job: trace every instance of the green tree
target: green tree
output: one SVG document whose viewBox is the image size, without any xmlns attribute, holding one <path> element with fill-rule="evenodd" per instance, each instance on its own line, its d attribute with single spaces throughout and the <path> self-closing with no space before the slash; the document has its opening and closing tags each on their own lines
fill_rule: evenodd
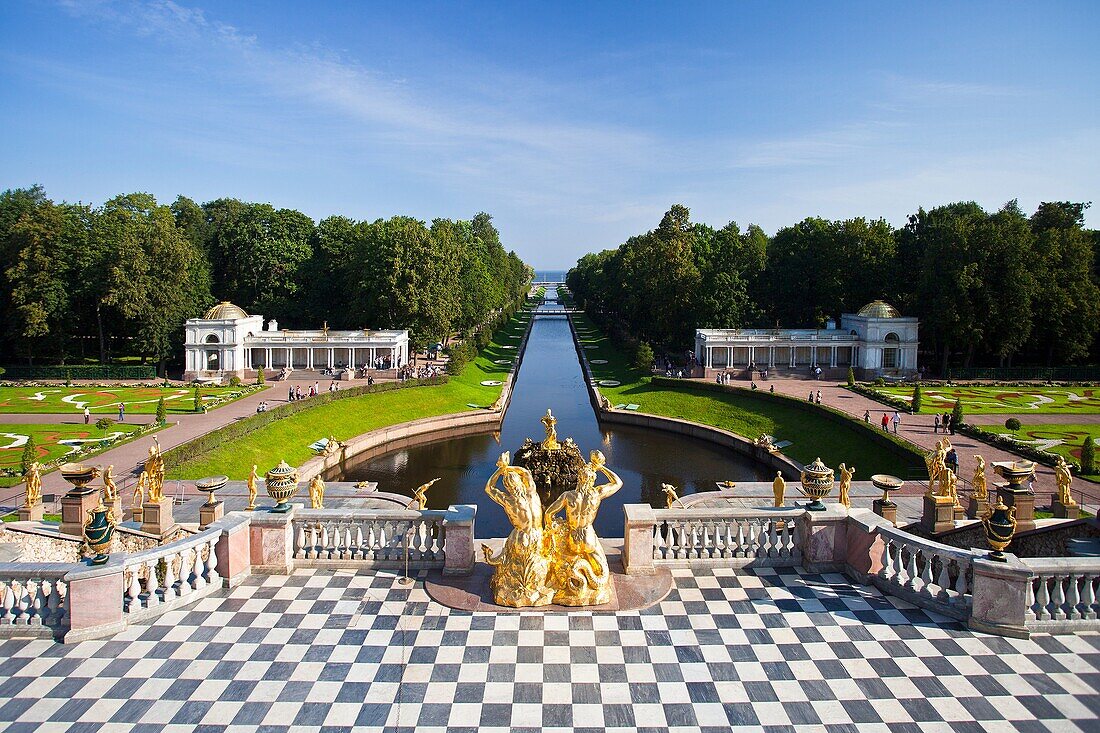
<svg viewBox="0 0 1100 733">
<path fill-rule="evenodd" d="M 202 400 L 199 387 L 200 386 L 196 385 L 193 390 L 193 409 L 196 413 L 202 411 Z"/>
<path fill-rule="evenodd" d="M 856 382 L 853 368 L 849 365 L 847 372 L 847 383 L 848 387 L 854 387 Z"/>
<path fill-rule="evenodd" d="M 1090 436 L 1086 436 L 1083 443 L 1081 454 L 1081 474 L 1096 474 L 1095 450 L 1094 439 Z"/>
<path fill-rule="evenodd" d="M 1004 424 L 1006 428 L 1014 433 L 1020 430 L 1022 426 L 1020 420 L 1013 417 L 1007 418 Z"/>
<path fill-rule="evenodd" d="M 912 414 L 917 414 L 920 412 L 922 405 L 922 389 L 920 384 L 914 385 L 911 402 L 911 410 Z"/>
<path fill-rule="evenodd" d="M 162 424 L 166 422 L 167 418 L 167 413 L 165 401 L 162 395 L 158 400 L 156 407 L 156 423 Z"/>
<path fill-rule="evenodd" d="M 654 360 L 654 353 L 652 348 L 646 342 L 640 342 L 636 348 L 633 363 L 633 367 L 637 370 L 642 371 L 648 374 L 652 367 Z"/>
<path fill-rule="evenodd" d="M 38 454 L 36 444 L 33 436 L 28 436 L 28 439 L 24 446 L 21 456 L 21 469 L 24 474 L 29 470 L 31 466 L 38 458 Z"/>
<path fill-rule="evenodd" d="M 961 403 L 961 399 L 957 399 L 952 410 L 951 421 L 951 425 L 953 430 L 956 428 L 965 424 L 963 408 Z"/>
<path fill-rule="evenodd" d="M 96 428 L 100 430 L 104 435 L 114 426 L 115 422 L 112 418 L 104 417 L 97 420 L 95 424 Z"/>
<path fill-rule="evenodd" d="M 261 366 L 257 371 L 257 375 L 256 384 L 261 386 L 265 384 L 265 369 Z"/>
</svg>

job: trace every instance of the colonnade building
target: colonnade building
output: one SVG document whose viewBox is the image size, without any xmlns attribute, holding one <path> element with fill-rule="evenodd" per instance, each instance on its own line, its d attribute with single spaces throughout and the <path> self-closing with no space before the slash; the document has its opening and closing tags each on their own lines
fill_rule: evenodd
<svg viewBox="0 0 1100 733">
<path fill-rule="evenodd" d="M 185 326 L 185 380 L 218 380 L 235 376 L 244 378 L 261 369 L 270 372 L 323 369 L 397 369 L 409 361 L 409 336 L 407 330 L 365 330 L 343 331 L 330 330 L 326 325 L 316 330 L 280 330 L 275 319 L 269 321 L 265 330 L 262 315 L 250 315 L 232 303 L 222 302 L 207 311 L 202 318 L 187 319 Z"/>
<path fill-rule="evenodd" d="M 811 372 L 818 366 L 824 371 L 853 367 L 858 377 L 907 376 L 917 372 L 918 318 L 904 317 L 892 306 L 879 299 L 866 305 L 854 314 L 842 313 L 839 329 L 832 320 L 822 329 L 697 329 L 695 337 L 695 354 L 698 361 L 710 374 L 716 371 L 739 371 L 754 365 L 756 369 L 770 369 L 778 373 Z"/>
</svg>

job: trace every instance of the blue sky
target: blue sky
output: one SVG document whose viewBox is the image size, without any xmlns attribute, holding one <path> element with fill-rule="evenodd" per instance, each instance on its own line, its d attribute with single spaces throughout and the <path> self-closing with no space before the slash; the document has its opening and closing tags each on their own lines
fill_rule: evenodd
<svg viewBox="0 0 1100 733">
<path fill-rule="evenodd" d="M 53 198 L 98 203 L 115 194 L 142 189 L 169 203 L 180 192 L 201 202 L 225 195 L 299 209 L 317 219 L 336 212 L 364 220 L 393 215 L 468 218 L 481 209 L 492 213 L 506 245 L 538 267 L 567 267 L 585 252 L 608 248 L 656 225 L 669 204 L 684 203 L 698 222 L 760 224 L 769 233 L 811 215 L 884 217 L 898 225 L 918 207 L 972 199 L 992 209 L 1015 197 L 1028 212 L 1042 200 L 1097 200 L 1087 223 L 1100 228 L 1100 50 L 1100 3 L 606 3 L 120 2 L 61 2 L 0 4 L 0 189 L 42 183 Z"/>
</svg>

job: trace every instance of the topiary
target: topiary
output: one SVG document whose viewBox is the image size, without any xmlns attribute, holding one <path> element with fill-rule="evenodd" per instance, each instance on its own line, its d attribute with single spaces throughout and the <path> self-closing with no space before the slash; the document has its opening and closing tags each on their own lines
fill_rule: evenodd
<svg viewBox="0 0 1100 733">
<path fill-rule="evenodd" d="M 853 387 L 855 384 L 855 377 L 853 368 L 849 365 L 847 372 L 847 383 L 848 387 Z"/>
<path fill-rule="evenodd" d="M 911 411 L 914 415 L 920 412 L 922 403 L 922 392 L 921 387 L 919 384 L 914 387 L 911 403 Z"/>
<path fill-rule="evenodd" d="M 24 474 L 29 470 L 32 463 L 37 460 L 37 452 L 35 442 L 33 436 L 29 436 L 21 456 L 21 467 Z"/>
<path fill-rule="evenodd" d="M 952 411 L 951 424 L 953 427 L 965 424 L 964 416 L 961 399 L 957 399 Z"/>
<path fill-rule="evenodd" d="M 257 370 L 257 375 L 256 384 L 261 386 L 265 384 L 265 368 L 261 368 Z"/>
<path fill-rule="evenodd" d="M 202 403 L 199 386 L 195 385 L 193 392 L 193 406 L 194 412 L 200 412 L 202 408 Z"/>
<path fill-rule="evenodd" d="M 114 420 L 108 417 L 104 417 L 96 421 L 95 425 L 97 429 L 101 430 L 104 434 L 115 424 Z"/>
<path fill-rule="evenodd" d="M 1092 436 L 1086 436 L 1082 447 L 1081 456 L 1081 473 L 1086 474 L 1096 474 L 1095 455 L 1095 446 Z"/>
<path fill-rule="evenodd" d="M 164 397 L 163 396 L 159 398 L 156 408 L 156 422 L 162 424 L 166 422 L 167 415 Z"/>
<path fill-rule="evenodd" d="M 234 375 L 230 377 L 229 384 L 232 387 L 237 387 L 241 385 L 241 381 L 240 376 Z"/>
<path fill-rule="evenodd" d="M 1014 417 L 1011 417 L 1006 420 L 1004 424 L 1006 428 L 1014 433 L 1020 430 L 1022 426 L 1020 420 Z"/>
</svg>

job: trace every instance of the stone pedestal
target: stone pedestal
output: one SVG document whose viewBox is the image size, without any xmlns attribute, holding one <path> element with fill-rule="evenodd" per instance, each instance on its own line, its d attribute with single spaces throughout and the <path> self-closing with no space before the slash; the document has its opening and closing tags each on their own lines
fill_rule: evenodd
<svg viewBox="0 0 1100 733">
<path fill-rule="evenodd" d="M 83 538 L 83 527 L 88 518 L 88 512 L 98 506 L 100 498 L 99 492 L 95 490 L 80 492 L 70 492 L 61 498 L 61 508 L 62 522 L 59 530 L 61 534 L 79 538 Z"/>
<path fill-rule="evenodd" d="M 954 500 L 948 496 L 930 496 L 925 493 L 921 524 L 926 531 L 936 535 L 954 528 Z"/>
<path fill-rule="evenodd" d="M 968 503 L 966 511 L 966 517 L 969 519 L 979 519 L 983 514 L 988 503 L 982 500 L 976 499 L 971 495 L 968 500 Z"/>
<path fill-rule="evenodd" d="M 966 509 L 960 504 L 955 504 L 953 510 L 953 520 L 957 522 L 966 519 Z"/>
<path fill-rule="evenodd" d="M 215 547 L 217 571 L 223 583 L 229 587 L 236 587 L 251 573 L 249 519 L 241 514 L 237 514 L 219 521 L 218 525 L 223 531 Z"/>
<path fill-rule="evenodd" d="M 444 575 L 468 575 L 473 571 L 475 556 L 474 527 L 477 509 L 476 505 L 450 505 L 446 521 L 445 556 Z"/>
<path fill-rule="evenodd" d="M 273 512 L 270 508 L 258 509 L 250 517 L 249 529 L 250 533 L 249 546 L 251 570 L 256 574 L 267 574 L 288 575 L 293 569 L 293 553 L 292 520 L 296 512 L 303 505 L 295 504 L 286 512 Z"/>
<path fill-rule="evenodd" d="M 807 511 L 796 520 L 802 558 L 802 567 L 811 572 L 834 572 L 843 568 L 847 557 L 846 530 L 849 510 L 840 504 L 826 504 L 826 511 Z"/>
<path fill-rule="evenodd" d="M 897 522 L 897 504 L 893 502 L 884 502 L 881 498 L 873 501 L 873 513 L 881 517 L 892 524 L 896 526 Z"/>
<path fill-rule="evenodd" d="M 43 504 L 39 503 L 34 506 L 29 508 L 25 506 L 19 508 L 18 513 L 18 517 L 19 521 L 42 521 L 44 512 Z"/>
<path fill-rule="evenodd" d="M 1015 491 L 1005 486 L 998 486 L 997 491 L 999 499 L 1008 507 L 1016 507 L 1016 534 L 1036 529 L 1034 514 L 1035 497 L 1033 493 L 1025 491 Z"/>
<path fill-rule="evenodd" d="M 131 507 L 131 520 L 136 523 L 140 525 L 144 520 L 144 507 Z"/>
<path fill-rule="evenodd" d="M 653 533 L 654 519 L 653 508 L 647 504 L 627 504 L 623 506 L 625 519 L 622 561 L 627 575 L 654 575 L 656 571 L 653 560 Z"/>
<path fill-rule="evenodd" d="M 175 525 L 173 518 L 172 505 L 172 500 L 167 497 L 158 502 L 145 504 L 143 508 L 143 519 L 140 530 L 146 533 L 158 536 L 162 536 Z"/>
<path fill-rule="evenodd" d="M 968 625 L 974 630 L 1019 638 L 1029 638 L 1029 632 L 1026 626 L 1027 588 L 1030 583 L 1031 570 L 1012 554 L 1006 554 L 1004 562 L 997 562 L 986 559 L 975 559 L 972 564 L 972 610 Z"/>
<path fill-rule="evenodd" d="M 199 527 L 201 531 L 222 518 L 224 513 L 224 502 L 218 501 L 213 504 L 205 504 L 200 506 L 199 517 Z"/>
<path fill-rule="evenodd" d="M 1078 504 L 1068 505 L 1063 504 L 1056 498 L 1052 500 L 1051 508 L 1054 518 L 1069 519 L 1079 519 L 1080 508 Z"/>
</svg>

